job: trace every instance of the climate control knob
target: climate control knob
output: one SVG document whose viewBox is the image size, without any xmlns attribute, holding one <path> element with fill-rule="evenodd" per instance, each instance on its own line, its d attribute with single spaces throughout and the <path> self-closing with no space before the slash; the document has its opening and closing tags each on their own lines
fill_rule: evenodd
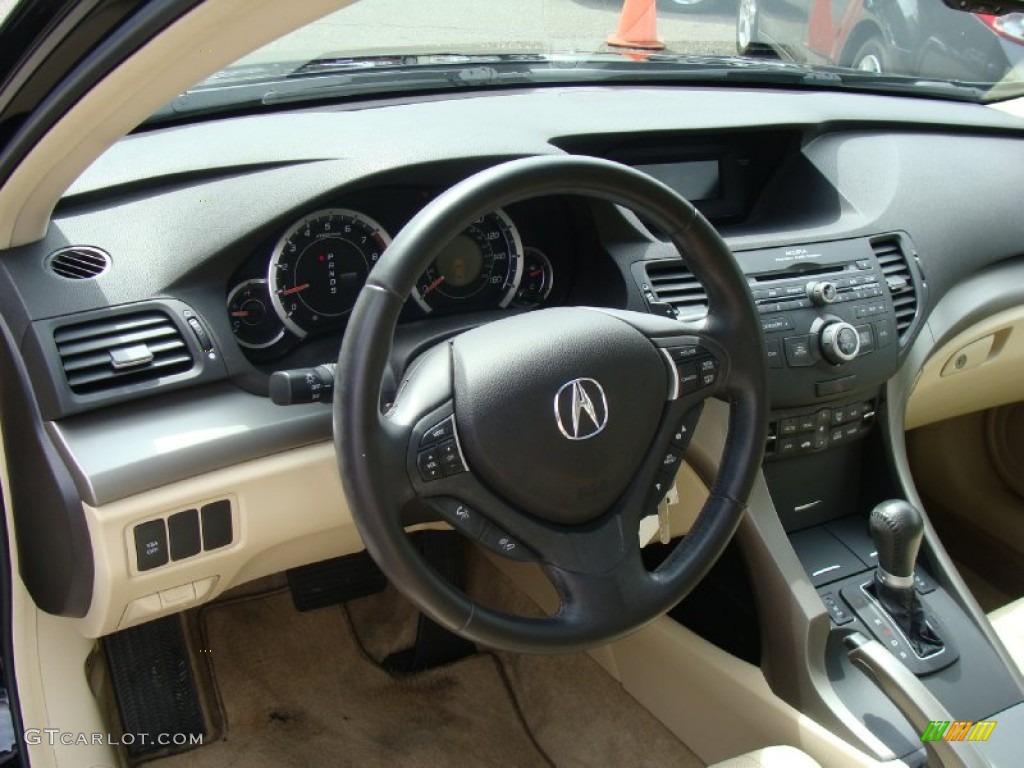
<svg viewBox="0 0 1024 768">
<path fill-rule="evenodd" d="M 859 333 L 851 324 L 841 321 L 837 321 L 827 324 L 820 332 L 820 346 L 822 354 L 826 360 L 835 365 L 843 364 L 856 358 L 860 351 L 861 342 Z"/>
<path fill-rule="evenodd" d="M 837 300 L 838 296 L 837 289 L 834 283 L 827 281 L 815 281 L 807 284 L 807 292 L 808 296 L 815 305 L 822 306 L 831 304 Z"/>
</svg>

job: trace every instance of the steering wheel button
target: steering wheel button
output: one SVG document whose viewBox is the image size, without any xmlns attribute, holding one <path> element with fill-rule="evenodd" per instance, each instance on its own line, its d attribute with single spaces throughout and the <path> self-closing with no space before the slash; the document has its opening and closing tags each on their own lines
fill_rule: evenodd
<svg viewBox="0 0 1024 768">
<path fill-rule="evenodd" d="M 486 523 L 478 541 L 481 545 L 509 559 L 521 562 L 537 562 L 537 556 L 531 551 L 525 547 L 517 540 L 504 531 L 490 523 Z"/>
<path fill-rule="evenodd" d="M 711 385 L 715 383 L 716 379 L 716 374 L 713 372 L 701 374 L 701 387 L 706 387 Z"/>
<path fill-rule="evenodd" d="M 450 476 L 462 473 L 468 471 L 458 452 L 450 454 L 447 453 L 442 455 L 442 465 L 445 476 Z"/>
<path fill-rule="evenodd" d="M 443 478 L 444 474 L 441 461 L 436 451 L 424 451 L 419 453 L 417 460 L 417 468 L 422 479 L 427 482 Z"/>
<path fill-rule="evenodd" d="M 702 354 L 705 354 L 705 350 L 698 346 L 684 346 L 680 347 L 671 347 L 666 350 L 673 361 L 682 362 L 694 359 Z"/>
<path fill-rule="evenodd" d="M 474 509 L 455 499 L 442 498 L 431 500 L 432 505 L 436 508 L 442 517 L 457 530 L 472 540 L 476 541 L 482 535 L 489 522 Z"/>
<path fill-rule="evenodd" d="M 423 447 L 434 444 L 452 437 L 454 433 L 454 426 L 453 417 L 450 417 L 430 428 L 423 436 L 420 443 Z"/>
<path fill-rule="evenodd" d="M 680 394 L 689 394 L 695 392 L 700 387 L 696 363 L 691 362 L 682 364 L 677 366 L 679 377 Z"/>
<path fill-rule="evenodd" d="M 660 471 L 662 474 L 675 475 L 682 461 L 682 450 L 674 446 L 670 446 L 663 456 L 660 465 Z"/>
</svg>

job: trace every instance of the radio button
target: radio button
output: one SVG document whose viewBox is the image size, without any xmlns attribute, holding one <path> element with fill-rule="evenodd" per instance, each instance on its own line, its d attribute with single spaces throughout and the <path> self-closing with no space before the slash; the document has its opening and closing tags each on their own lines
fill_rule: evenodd
<svg viewBox="0 0 1024 768">
<path fill-rule="evenodd" d="M 855 326 L 860 338 L 860 349 L 859 354 L 862 355 L 870 352 L 875 349 L 875 340 L 873 331 L 871 325 L 861 325 Z"/>
<path fill-rule="evenodd" d="M 811 348 L 810 339 L 807 335 L 785 338 L 786 359 L 791 367 L 806 367 L 814 365 L 815 360 Z"/>
<path fill-rule="evenodd" d="M 828 281 L 820 281 L 809 283 L 806 287 L 807 295 L 814 303 L 821 306 L 831 304 L 837 300 L 838 296 L 836 285 Z"/>
<path fill-rule="evenodd" d="M 877 346 L 879 349 L 887 347 L 892 343 L 893 337 L 892 327 L 889 319 L 877 321 L 874 324 L 877 341 Z"/>
<path fill-rule="evenodd" d="M 817 419 L 815 414 L 802 415 L 796 419 L 798 423 L 798 431 L 802 432 L 815 430 L 817 425 Z"/>
<path fill-rule="evenodd" d="M 854 375 L 816 383 L 816 393 L 818 397 L 825 397 L 844 393 L 852 389 L 858 378 Z"/>
<path fill-rule="evenodd" d="M 794 326 L 792 319 L 786 316 L 772 318 L 762 318 L 761 323 L 763 331 L 768 332 L 772 332 L 788 330 L 792 330 Z"/>
<path fill-rule="evenodd" d="M 797 434 L 800 430 L 800 419 L 796 417 L 779 420 L 779 434 L 785 436 L 789 436 Z"/>
</svg>

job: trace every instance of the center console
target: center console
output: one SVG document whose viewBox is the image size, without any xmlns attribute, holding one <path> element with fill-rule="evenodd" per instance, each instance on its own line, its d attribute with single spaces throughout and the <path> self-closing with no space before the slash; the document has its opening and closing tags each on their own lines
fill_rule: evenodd
<svg viewBox="0 0 1024 768">
<path fill-rule="evenodd" d="M 890 466 L 888 435 L 883 434 L 886 383 L 895 376 L 916 329 L 916 310 L 925 289 L 909 240 L 901 235 L 883 236 L 738 252 L 765 335 L 772 412 L 762 474 L 784 538 L 752 557 L 772 559 L 780 572 L 778 582 L 793 591 L 792 556 L 776 550 L 786 539 L 821 605 L 825 628 L 809 619 L 804 640 L 767 643 L 766 653 L 810 654 L 810 658 L 762 659 L 762 667 L 794 706 L 826 723 L 883 760 L 899 758 L 909 765 L 1014 765 L 1015 756 L 1005 751 L 1005 739 L 938 748 L 922 739 L 930 721 L 1024 723 L 1023 690 L 956 593 L 934 550 L 917 555 L 924 525 L 919 512 L 902 500 Z M 635 272 L 651 311 L 681 317 L 706 310 L 706 302 L 678 268 L 650 261 Z M 772 633 L 771 620 L 761 607 L 761 634 Z"/>
</svg>

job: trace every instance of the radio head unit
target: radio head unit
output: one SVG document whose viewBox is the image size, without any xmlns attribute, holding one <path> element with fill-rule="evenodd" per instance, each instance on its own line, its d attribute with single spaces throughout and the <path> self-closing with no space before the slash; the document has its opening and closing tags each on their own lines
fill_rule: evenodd
<svg viewBox="0 0 1024 768">
<path fill-rule="evenodd" d="M 905 338 L 916 313 L 919 282 L 906 257 L 907 248 L 898 236 L 871 239 L 863 238 L 736 252 L 736 258 L 747 277 L 753 301 L 759 311 L 766 344 L 772 408 L 783 409 L 826 402 L 863 390 L 876 388 L 895 373 L 899 364 L 900 334 Z M 634 271 L 651 311 L 679 317 L 707 308 L 707 298 L 679 260 L 641 262 Z M 898 257 L 891 267 L 880 259 L 882 249 Z"/>
</svg>

